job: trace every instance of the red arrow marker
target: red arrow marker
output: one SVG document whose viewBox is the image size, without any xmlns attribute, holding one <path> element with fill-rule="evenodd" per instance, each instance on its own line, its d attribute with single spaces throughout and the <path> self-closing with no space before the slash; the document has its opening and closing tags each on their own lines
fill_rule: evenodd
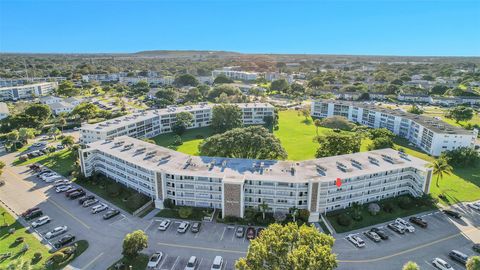
<svg viewBox="0 0 480 270">
<path fill-rule="evenodd" d="M 337 187 L 341 187 L 342 183 L 341 179 L 339 178 L 337 178 L 336 181 L 336 185 Z"/>
</svg>

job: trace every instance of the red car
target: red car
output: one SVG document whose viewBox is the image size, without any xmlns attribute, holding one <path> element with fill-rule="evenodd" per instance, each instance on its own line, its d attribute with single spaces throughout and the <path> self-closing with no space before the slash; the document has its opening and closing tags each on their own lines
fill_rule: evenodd
<svg viewBox="0 0 480 270">
<path fill-rule="evenodd" d="M 254 228 L 252 227 L 248 227 L 246 233 L 246 238 L 249 240 L 251 240 L 255 238 L 256 234 L 256 232 Z"/>
<path fill-rule="evenodd" d="M 35 208 L 31 208 L 22 213 L 21 216 L 24 217 L 28 215 L 34 211 L 41 209 L 38 207 L 33 207 Z"/>
</svg>

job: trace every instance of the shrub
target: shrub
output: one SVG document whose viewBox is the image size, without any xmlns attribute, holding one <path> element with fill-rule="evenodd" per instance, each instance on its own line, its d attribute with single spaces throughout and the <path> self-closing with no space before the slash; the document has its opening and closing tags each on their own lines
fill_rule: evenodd
<svg viewBox="0 0 480 270">
<path fill-rule="evenodd" d="M 372 216 L 373 216 L 377 215 L 380 210 L 380 206 L 376 203 L 370 203 L 368 206 L 368 210 Z"/>
<path fill-rule="evenodd" d="M 178 146 L 183 144 L 182 138 L 178 135 L 176 135 L 174 136 L 173 145 Z"/>
<path fill-rule="evenodd" d="M 350 226 L 351 222 L 351 218 L 347 215 L 345 214 L 341 214 L 337 216 L 337 222 L 339 225 L 347 227 Z"/>
<path fill-rule="evenodd" d="M 385 202 L 383 205 L 383 211 L 388 212 L 386 213 L 390 213 L 394 212 L 394 207 L 392 203 L 390 202 Z"/>
<path fill-rule="evenodd" d="M 169 208 L 170 209 L 174 208 L 175 205 L 174 204 L 172 199 L 168 198 L 166 199 L 165 199 L 163 203 L 165 208 Z"/>
<path fill-rule="evenodd" d="M 243 219 L 239 217 L 233 216 L 226 216 L 225 215 L 224 222 L 229 223 L 242 223 L 243 221 Z"/>
<path fill-rule="evenodd" d="M 53 253 L 51 257 L 51 259 L 54 263 L 58 264 L 63 262 L 64 261 L 66 256 L 65 255 L 65 254 L 59 251 L 58 251 L 54 253 Z"/>
<path fill-rule="evenodd" d="M 193 212 L 193 209 L 190 207 L 181 207 L 178 211 L 178 213 L 180 217 L 185 219 L 191 216 Z"/>
<path fill-rule="evenodd" d="M 42 258 L 42 254 L 39 252 L 35 252 L 33 258 L 36 262 L 37 261 L 41 259 Z"/>
<path fill-rule="evenodd" d="M 398 205 L 401 209 L 408 210 L 406 209 L 411 209 L 412 207 L 412 202 L 411 198 L 407 197 L 402 197 L 400 198 L 399 199 Z"/>
<path fill-rule="evenodd" d="M 329 117 L 322 120 L 321 122 L 321 126 L 324 127 L 333 129 L 337 129 L 341 130 L 350 131 L 355 127 L 355 124 L 351 123 L 347 118 L 340 116 L 332 116 L 334 117 Z"/>
<path fill-rule="evenodd" d="M 310 212 L 306 209 L 300 209 L 299 211 L 298 209 L 298 214 L 297 219 L 302 221 L 307 222 L 309 218 Z"/>
<path fill-rule="evenodd" d="M 357 221 L 361 221 L 363 218 L 361 211 L 352 211 L 351 216 L 353 220 Z"/>
<path fill-rule="evenodd" d="M 121 186 L 119 184 L 115 183 L 111 183 L 107 185 L 107 192 L 110 197 L 116 197 L 120 195 L 121 191 Z"/>
<path fill-rule="evenodd" d="M 284 212 L 279 211 L 275 212 L 273 216 L 276 222 L 283 222 L 286 218 L 287 216 L 285 212 Z"/>
</svg>

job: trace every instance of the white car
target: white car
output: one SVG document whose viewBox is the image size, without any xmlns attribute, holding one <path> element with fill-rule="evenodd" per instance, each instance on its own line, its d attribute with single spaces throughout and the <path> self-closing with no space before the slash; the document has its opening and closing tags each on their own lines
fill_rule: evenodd
<svg viewBox="0 0 480 270">
<path fill-rule="evenodd" d="M 185 233 L 187 230 L 190 224 L 189 222 L 184 221 L 182 222 L 181 222 L 177 230 L 178 233 Z"/>
<path fill-rule="evenodd" d="M 213 261 L 211 268 L 211 270 L 221 270 L 223 268 L 224 262 L 223 258 L 220 256 L 216 256 Z"/>
<path fill-rule="evenodd" d="M 66 191 L 72 187 L 71 185 L 61 185 L 63 186 L 56 187 L 55 191 L 58 193 L 64 192 Z"/>
<path fill-rule="evenodd" d="M 107 209 L 108 207 L 108 205 L 101 203 L 103 204 L 100 204 L 93 206 L 91 211 L 93 215 L 94 214 L 95 214 L 103 211 Z"/>
<path fill-rule="evenodd" d="M 480 202 L 477 202 L 473 203 L 467 203 L 467 206 L 475 210 L 480 211 Z"/>
<path fill-rule="evenodd" d="M 68 230 L 68 227 L 66 226 L 59 226 L 50 231 L 45 234 L 45 237 L 48 239 L 50 239 L 64 233 Z"/>
<path fill-rule="evenodd" d="M 415 228 L 409 223 L 403 219 L 402 218 L 398 218 L 394 221 L 398 224 L 402 225 L 407 232 L 415 232 Z"/>
<path fill-rule="evenodd" d="M 60 182 L 55 183 L 54 185 L 55 189 L 57 187 L 69 185 L 70 182 L 69 181 L 65 179 L 66 180 L 60 180 Z"/>
<path fill-rule="evenodd" d="M 360 248 L 365 246 L 365 243 L 358 235 L 350 234 L 348 235 L 347 235 L 346 239 L 356 246 L 356 247 Z"/>
<path fill-rule="evenodd" d="M 454 270 L 454 268 L 445 261 L 443 259 L 439 258 L 435 258 L 432 262 L 432 265 L 436 267 L 437 269 L 444 270 Z"/>
<path fill-rule="evenodd" d="M 185 266 L 184 270 L 194 270 L 196 269 L 198 265 L 198 261 L 197 257 L 193 256 L 191 256 L 187 263 L 186 268 Z"/>
<path fill-rule="evenodd" d="M 36 220 L 37 221 L 32 222 L 32 227 L 35 228 L 39 227 L 50 222 L 52 220 L 48 217 L 50 216 L 43 216 Z"/>
<path fill-rule="evenodd" d="M 47 183 L 51 183 L 59 179 L 60 178 L 62 178 L 62 176 L 58 175 L 57 176 L 53 176 L 48 178 L 46 178 L 43 180 Z"/>
<path fill-rule="evenodd" d="M 168 219 L 164 219 L 166 220 L 162 220 L 158 228 L 158 230 L 162 231 L 166 231 L 170 225 L 171 223 L 172 222 Z"/>
<path fill-rule="evenodd" d="M 39 176 L 43 181 L 46 177 L 47 178 L 57 175 L 57 174 L 52 172 L 50 173 L 46 173 Z"/>
<path fill-rule="evenodd" d="M 151 256 L 147 265 L 148 268 L 156 268 L 162 259 L 163 257 L 163 253 L 161 252 L 156 252 Z"/>
</svg>

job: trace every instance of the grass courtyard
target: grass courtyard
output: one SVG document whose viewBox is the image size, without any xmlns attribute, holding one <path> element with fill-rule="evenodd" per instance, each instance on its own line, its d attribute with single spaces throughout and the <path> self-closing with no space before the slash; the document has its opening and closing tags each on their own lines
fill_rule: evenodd
<svg viewBox="0 0 480 270">
<path fill-rule="evenodd" d="M 76 160 L 76 156 L 73 150 L 69 149 L 64 149 L 59 151 L 45 155 L 26 160 L 27 161 L 22 162 L 18 159 L 12 163 L 16 166 L 20 166 L 27 165 L 35 163 L 39 163 L 57 172 L 66 177 L 70 175 L 73 170 L 73 166 Z"/>
<path fill-rule="evenodd" d="M 279 129 L 273 132 L 276 137 L 279 138 L 283 146 L 287 150 L 289 160 L 303 160 L 315 158 L 315 152 L 318 146 L 313 140 L 316 135 L 316 129 L 311 118 L 306 119 L 293 110 L 279 111 Z M 448 201 L 439 200 L 443 204 L 452 204 L 462 201 L 471 201 L 480 199 L 480 170 L 478 166 L 477 168 L 456 168 L 453 174 L 445 177 L 439 181 L 439 187 L 435 185 L 435 178 L 432 182 L 431 189 L 432 196 L 436 198 L 443 193 L 448 199 Z M 193 155 L 198 154 L 198 146 L 202 140 L 201 136 L 206 138 L 212 134 L 211 128 L 189 129 L 182 137 L 183 145 L 176 147 L 171 146 L 173 141 L 173 134 L 164 134 L 154 138 L 157 144 L 175 149 L 181 152 Z M 408 141 L 401 139 L 396 139 L 394 142 L 397 149 L 402 147 L 407 154 L 432 162 L 434 158 L 414 147 L 408 145 Z M 366 151 L 370 141 L 368 140 L 362 140 L 361 151 Z M 322 134 L 328 132 L 330 129 L 320 127 L 317 133 Z M 469 122 L 480 121 L 477 116 Z"/>
</svg>

